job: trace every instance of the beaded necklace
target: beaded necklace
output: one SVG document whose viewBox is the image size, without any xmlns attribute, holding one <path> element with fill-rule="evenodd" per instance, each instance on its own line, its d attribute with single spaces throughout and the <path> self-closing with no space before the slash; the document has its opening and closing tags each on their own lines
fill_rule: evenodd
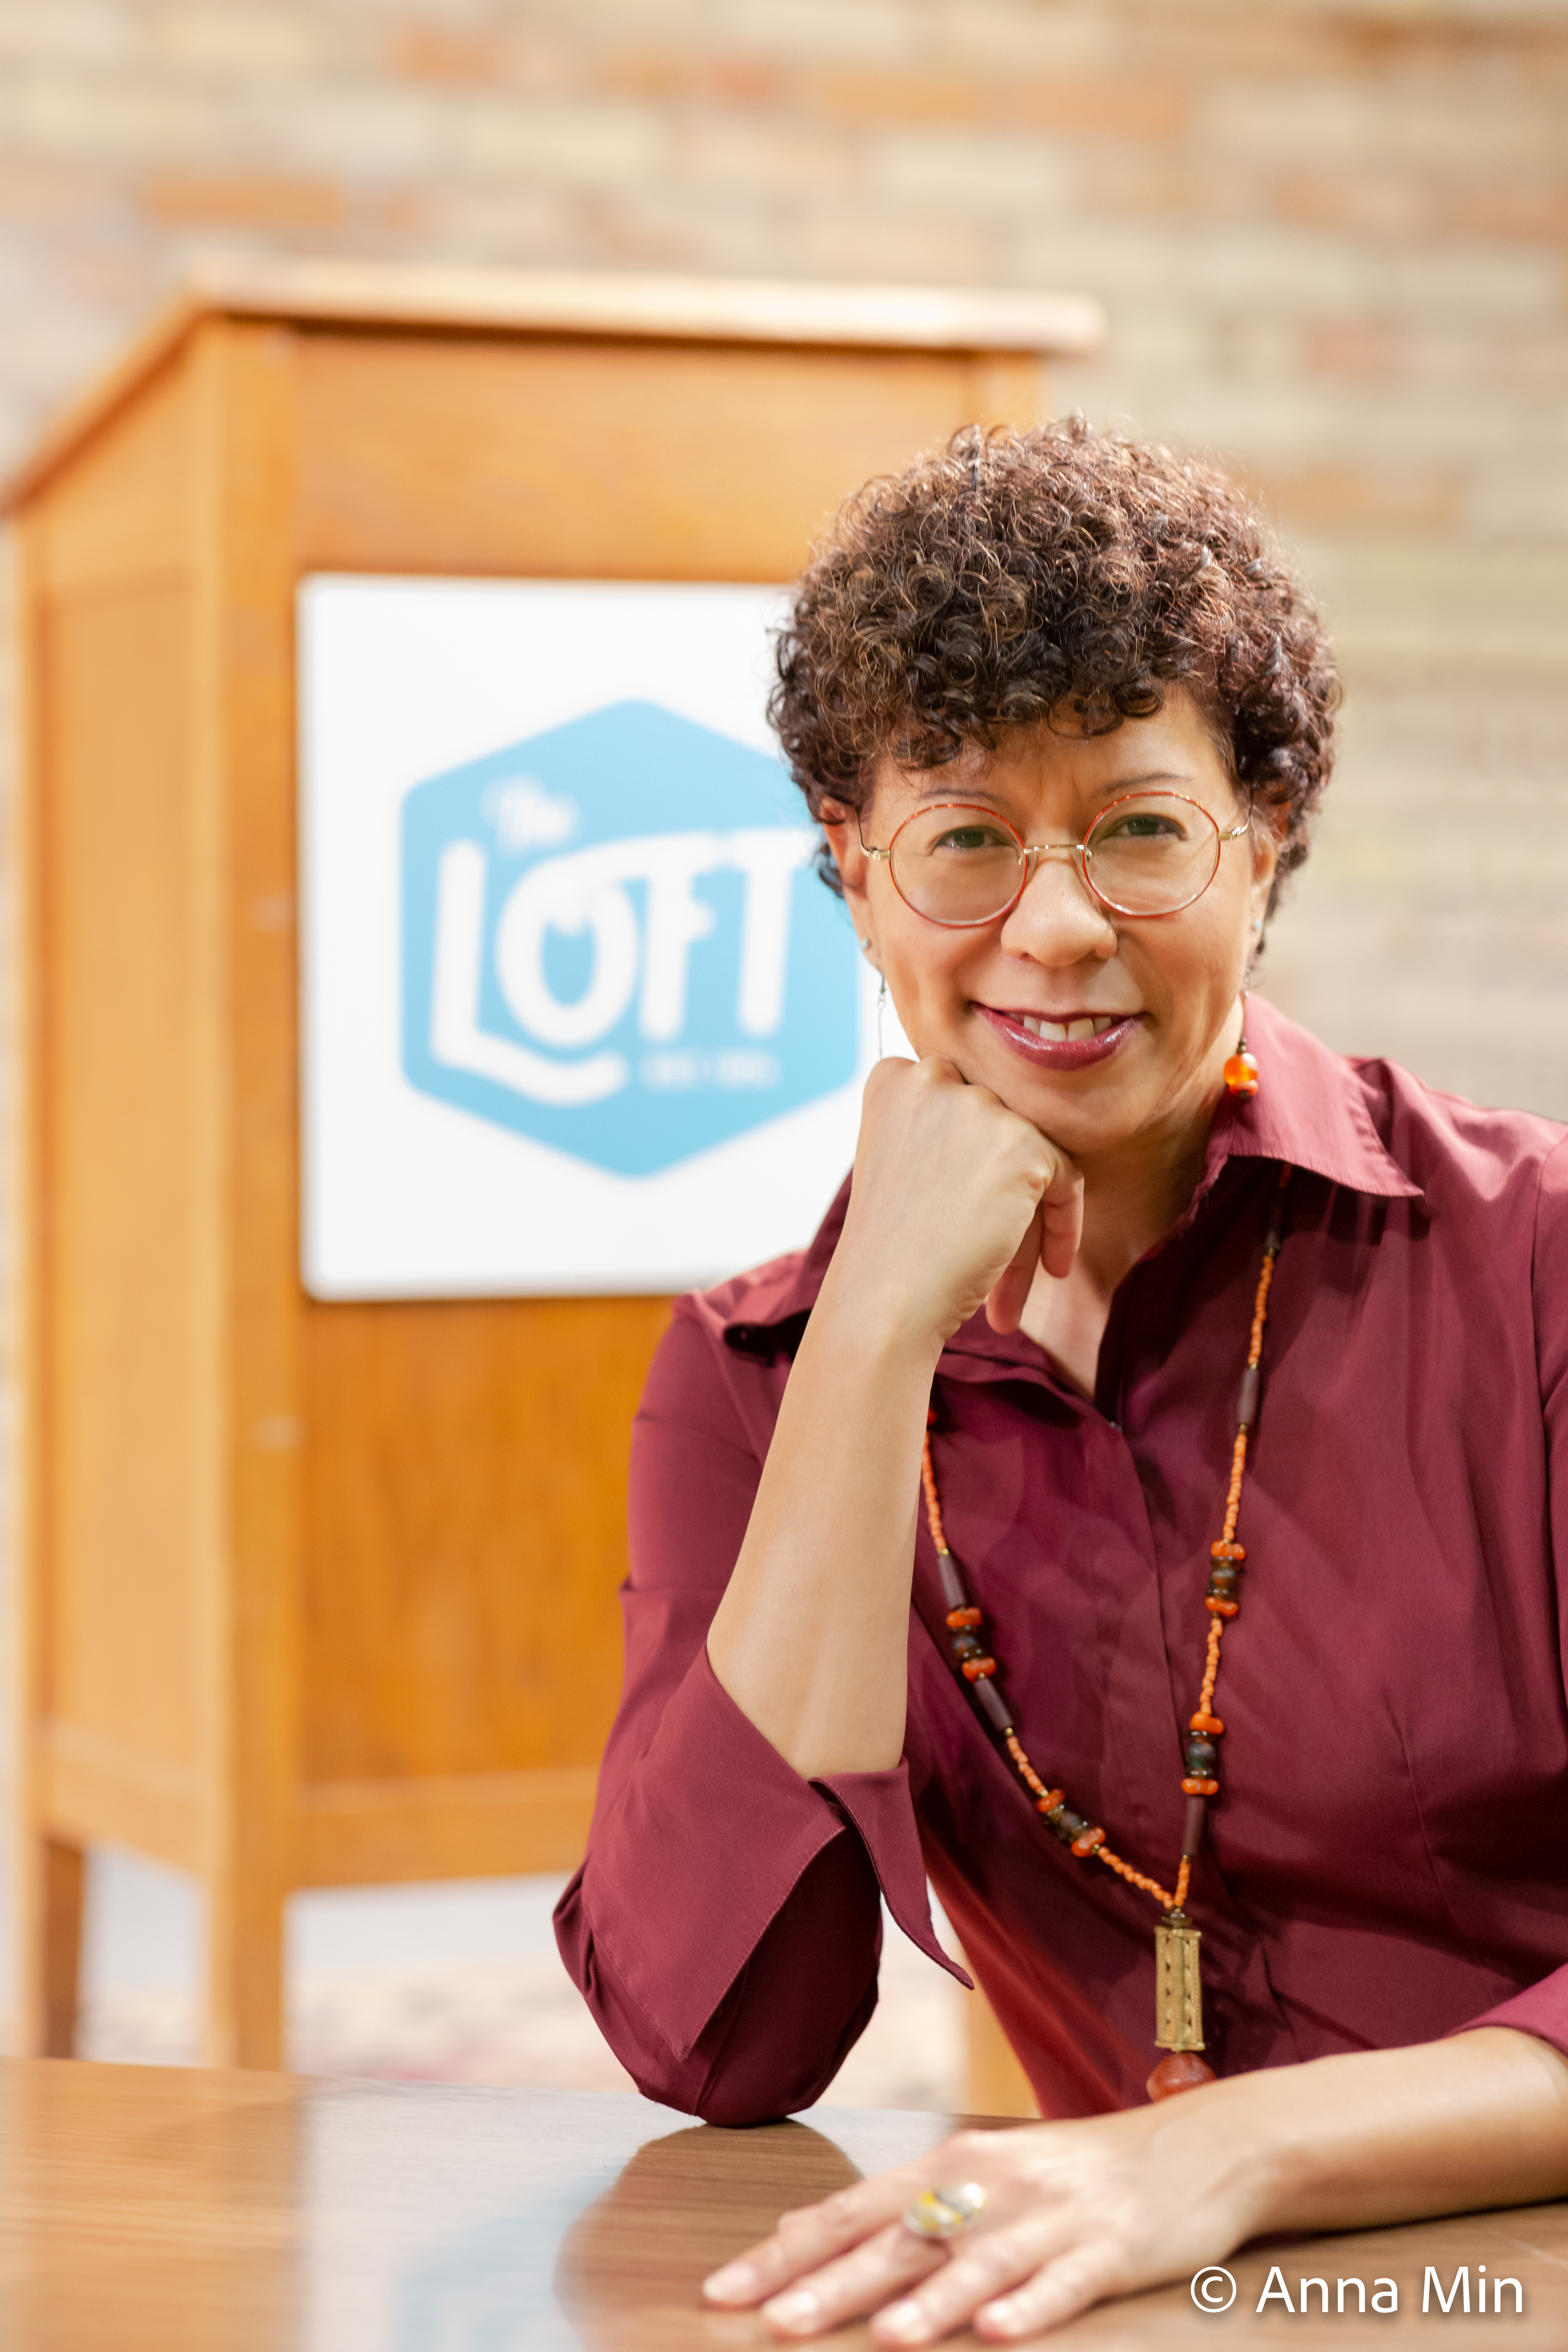
<svg viewBox="0 0 1568 2352">
<path fill-rule="evenodd" d="M 1180 1784 L 1187 1801 L 1174 1891 L 1142 1873 L 1108 1845 L 1105 1831 L 1068 1807 L 1063 1789 L 1046 1786 L 1021 1744 L 1005 1700 L 994 1681 L 998 1663 L 979 1635 L 984 1614 L 971 1601 L 959 1564 L 947 1545 L 932 1458 L 930 1412 L 921 1454 L 926 1516 L 936 1550 L 952 1656 L 982 1713 L 1001 1738 L 1022 1783 L 1046 1823 L 1079 1860 L 1095 1859 L 1161 1905 L 1165 1919 L 1156 1929 L 1156 2046 L 1169 2053 L 1148 2077 L 1148 2096 L 1155 2101 L 1214 2079 L 1214 2070 L 1202 2059 L 1201 1932 L 1191 1924 L 1184 1908 L 1194 1863 L 1202 1845 L 1207 1804 L 1219 1792 L 1217 1746 L 1226 1726 L 1213 1710 L 1225 1627 L 1238 1612 L 1241 1573 L 1247 1553 L 1236 1538 L 1249 1436 L 1257 1423 L 1262 1345 L 1271 1284 L 1282 1238 L 1285 1192 L 1293 1170 L 1287 1164 L 1280 1169 L 1255 1296 L 1221 1536 L 1211 1547 L 1211 1567 L 1205 1599 L 1209 1622 L 1204 1677 L 1183 1743 L 1186 1769 Z"/>
</svg>

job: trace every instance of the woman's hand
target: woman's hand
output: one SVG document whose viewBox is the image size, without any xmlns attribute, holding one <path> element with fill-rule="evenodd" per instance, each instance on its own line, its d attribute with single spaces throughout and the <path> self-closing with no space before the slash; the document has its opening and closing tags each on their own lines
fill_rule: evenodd
<svg viewBox="0 0 1568 2352">
<path fill-rule="evenodd" d="M 1080 2121 L 959 2134 L 920 2162 L 839 2192 L 821 2204 L 784 2216 L 775 2235 L 717 2273 L 704 2286 L 709 2301 L 731 2306 L 757 2305 L 779 2336 L 807 2338 L 873 2312 L 873 2337 L 887 2346 L 927 2344 L 966 2324 L 992 2341 L 1010 2341 L 1058 2326 L 1099 2301 L 1182 2277 L 1223 2258 L 1258 2227 L 1246 2161 L 1203 2112 L 1212 2092 L 1155 2106 Z M 935 2245 L 906 2230 L 900 2217 L 921 2189 L 974 2181 L 987 2189 L 987 2200 L 978 2224 L 960 2237 Z"/>
<path fill-rule="evenodd" d="M 915 1063 L 891 1058 L 878 1065 L 868 1080 L 845 1234 L 824 1288 L 831 1310 L 849 1292 L 859 1310 L 867 1301 L 883 1303 L 899 1321 L 908 1318 L 938 1348 L 984 1303 L 994 1328 L 1016 1328 L 1037 1266 L 1063 1278 L 1072 1267 L 1082 1227 L 1083 1180 L 1067 1154 L 983 1087 L 968 1085 L 952 1063 L 933 1056 Z"/>
<path fill-rule="evenodd" d="M 760 2305 L 777 2335 L 806 2338 L 872 2312 L 875 2340 L 889 2346 L 926 2344 L 969 2322 L 982 2336 L 1004 2343 L 1059 2326 L 1098 2301 L 1186 2277 L 1266 2231 L 1326 2232 L 1489 2207 L 1521 2205 L 1568 2193 L 1568 2059 L 1528 2032 L 1481 2026 L 1435 2043 L 1338 2056 L 1231 2077 L 1158 2105 L 1080 2121 L 960 2134 L 923 2159 L 783 2218 L 776 2233 L 706 2282 L 709 2301 L 732 2307 Z M 903 2228 L 900 2216 L 921 2190 L 972 2181 L 989 2192 L 978 2223 L 965 2234 L 935 2247 Z"/>
</svg>

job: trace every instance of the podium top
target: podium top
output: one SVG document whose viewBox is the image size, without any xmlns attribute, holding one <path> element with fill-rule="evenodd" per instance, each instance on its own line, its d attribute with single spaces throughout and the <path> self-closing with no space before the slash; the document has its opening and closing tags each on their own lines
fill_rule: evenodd
<svg viewBox="0 0 1568 2352">
<path fill-rule="evenodd" d="M 1077 357 L 1097 349 L 1106 331 L 1103 309 L 1091 296 L 1019 289 L 864 284 L 603 272 L 574 272 L 303 259 L 196 273 L 107 376 L 61 416 L 0 494 L 0 512 L 24 499 L 154 371 L 199 320 L 209 316 L 364 329 L 404 327 L 500 338 L 570 338 Z"/>
</svg>

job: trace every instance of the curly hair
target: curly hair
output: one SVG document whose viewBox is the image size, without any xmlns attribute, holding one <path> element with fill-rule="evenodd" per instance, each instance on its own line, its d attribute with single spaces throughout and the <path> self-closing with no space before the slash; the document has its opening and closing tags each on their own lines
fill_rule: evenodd
<svg viewBox="0 0 1568 2352">
<path fill-rule="evenodd" d="M 944 765 L 971 743 L 991 751 L 1007 730 L 1045 721 L 1068 731 L 1110 731 L 1124 718 L 1154 713 L 1173 684 L 1193 695 L 1248 803 L 1276 811 L 1281 843 L 1275 888 L 1307 856 L 1311 823 L 1330 774 L 1340 680 L 1315 606 L 1281 562 L 1248 503 L 1223 474 L 1153 446 L 1097 433 L 1079 417 L 1030 431 L 968 428 L 896 478 L 875 478 L 847 502 L 796 587 L 790 618 L 779 633 L 770 717 L 815 818 L 827 798 L 858 809 L 868 803 L 879 759 L 925 769 Z"/>
</svg>

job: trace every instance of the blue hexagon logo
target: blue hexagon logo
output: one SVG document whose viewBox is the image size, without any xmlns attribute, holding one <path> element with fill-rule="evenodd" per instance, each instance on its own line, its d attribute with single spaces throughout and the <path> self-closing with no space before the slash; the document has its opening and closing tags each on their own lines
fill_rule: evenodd
<svg viewBox="0 0 1568 2352">
<path fill-rule="evenodd" d="M 837 1090 L 856 1075 L 858 971 L 851 927 L 812 868 L 814 839 L 777 761 L 648 701 L 621 701 L 426 781 L 409 791 L 402 809 L 403 1067 L 413 1087 L 475 1115 L 621 1176 L 658 1171 Z"/>
</svg>

